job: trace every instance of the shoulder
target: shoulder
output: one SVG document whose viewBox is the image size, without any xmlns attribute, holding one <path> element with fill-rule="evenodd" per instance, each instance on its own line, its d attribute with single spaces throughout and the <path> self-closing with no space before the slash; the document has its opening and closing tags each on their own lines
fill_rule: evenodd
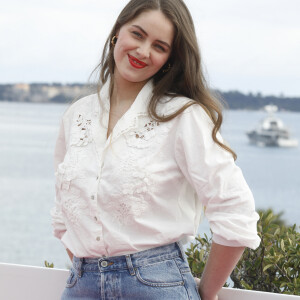
<svg viewBox="0 0 300 300">
<path fill-rule="evenodd" d="M 78 113 L 83 114 L 92 113 L 98 106 L 99 101 L 98 100 L 98 95 L 96 94 L 92 94 L 82 98 L 71 104 L 67 110 L 64 114 L 63 119 L 67 120 L 71 118 L 76 114 Z"/>
<path fill-rule="evenodd" d="M 158 106 L 158 112 L 162 115 L 166 117 L 180 111 L 182 108 L 187 107 L 175 117 L 179 120 L 183 120 L 188 119 L 190 120 L 195 119 L 200 119 L 209 123 L 212 122 L 209 111 L 200 103 L 190 98 L 182 96 L 174 96 L 176 97 L 169 96 L 165 96 L 160 99 Z"/>
<path fill-rule="evenodd" d="M 196 102 L 191 99 L 186 97 L 181 96 L 177 96 L 167 95 L 169 96 L 164 96 L 160 98 L 158 103 L 157 105 L 157 109 L 158 113 L 162 116 L 168 116 L 174 114 L 187 104 L 189 103 Z"/>
</svg>

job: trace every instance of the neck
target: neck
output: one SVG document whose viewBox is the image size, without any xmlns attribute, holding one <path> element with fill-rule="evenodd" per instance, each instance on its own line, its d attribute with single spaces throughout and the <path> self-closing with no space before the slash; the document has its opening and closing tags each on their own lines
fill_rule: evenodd
<svg viewBox="0 0 300 300">
<path fill-rule="evenodd" d="M 124 104 L 124 102 L 132 104 L 140 91 L 146 83 L 148 81 L 138 82 L 131 82 L 126 80 L 122 78 L 118 72 L 116 71 L 114 75 L 114 82 L 113 91 L 111 99 L 111 105 L 112 103 L 115 105 Z"/>
</svg>

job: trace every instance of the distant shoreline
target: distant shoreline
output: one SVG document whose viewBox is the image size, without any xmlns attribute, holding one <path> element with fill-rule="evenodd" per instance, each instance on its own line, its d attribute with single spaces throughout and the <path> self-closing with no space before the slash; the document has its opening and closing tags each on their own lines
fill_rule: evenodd
<svg viewBox="0 0 300 300">
<path fill-rule="evenodd" d="M 95 86 L 78 83 L 68 84 L 54 83 L 50 84 L 46 83 L 33 83 L 31 84 L 0 84 L 0 101 L 16 102 L 20 102 L 24 103 L 28 102 L 33 103 L 70 103 L 74 100 L 90 94 L 95 93 L 96 89 Z M 246 94 L 238 91 L 228 91 L 226 92 L 218 90 L 213 91 L 216 97 L 224 101 L 224 107 L 233 110 L 239 109 L 246 110 L 257 110 L 261 109 L 268 104 L 273 104 L 277 106 L 280 111 L 295 111 L 300 112 L 300 97 L 270 96 L 264 96 L 260 93 L 250 93 Z"/>
</svg>

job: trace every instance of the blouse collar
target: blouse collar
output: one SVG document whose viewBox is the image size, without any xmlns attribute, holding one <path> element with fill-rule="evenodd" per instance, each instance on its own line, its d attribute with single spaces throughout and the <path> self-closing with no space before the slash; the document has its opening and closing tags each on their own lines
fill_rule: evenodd
<svg viewBox="0 0 300 300">
<path fill-rule="evenodd" d="M 138 118 L 144 116 L 148 115 L 148 105 L 150 101 L 152 94 L 154 85 L 153 80 L 149 80 L 144 86 L 139 93 L 129 109 L 119 120 L 115 126 L 111 135 L 107 141 L 106 138 L 106 134 L 108 126 L 110 106 L 110 98 L 109 93 L 110 79 L 108 79 L 106 83 L 101 88 L 99 97 L 100 103 L 98 103 L 98 107 L 97 112 L 100 107 L 102 112 L 100 117 L 102 125 L 106 130 L 103 133 L 102 141 L 106 141 L 105 144 L 114 142 L 117 139 L 122 135 L 131 130 L 133 130 L 138 127 Z M 95 136 L 97 133 L 95 131 Z"/>
<path fill-rule="evenodd" d="M 130 112 L 135 114 L 138 115 L 143 115 L 147 114 L 148 108 L 149 103 L 151 98 L 154 86 L 153 81 L 151 78 L 143 87 L 138 94 L 136 98 L 133 103 L 129 109 Z M 102 108 L 103 109 L 107 112 L 109 112 L 110 108 L 110 97 L 109 93 L 110 81 L 110 77 L 102 87 L 100 91 L 100 104 Z"/>
</svg>

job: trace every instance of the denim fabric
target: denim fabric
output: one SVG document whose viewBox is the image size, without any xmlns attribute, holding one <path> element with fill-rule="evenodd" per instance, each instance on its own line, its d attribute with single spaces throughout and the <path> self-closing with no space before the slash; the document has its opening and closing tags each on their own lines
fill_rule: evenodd
<svg viewBox="0 0 300 300">
<path fill-rule="evenodd" d="M 80 258 L 74 257 L 73 263 L 67 283 L 61 299 L 66 300 L 77 299 L 90 300 L 94 299 L 109 300 L 192 300 L 200 299 L 195 282 L 191 273 L 184 253 L 180 244 L 176 242 L 171 244 L 143 251 L 129 255 L 111 257 L 93 258 Z"/>
</svg>

